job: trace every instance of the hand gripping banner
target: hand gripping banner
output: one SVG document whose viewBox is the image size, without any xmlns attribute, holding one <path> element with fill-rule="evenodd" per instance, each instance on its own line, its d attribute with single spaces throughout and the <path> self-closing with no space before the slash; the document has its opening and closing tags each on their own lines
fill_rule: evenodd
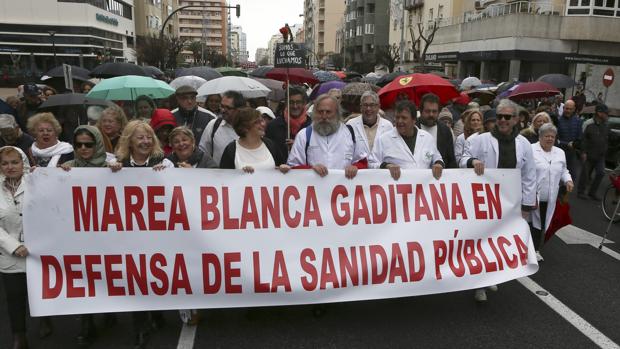
<svg viewBox="0 0 620 349">
<path fill-rule="evenodd" d="M 24 223 L 25 243 L 31 253 L 27 260 L 28 287 L 31 313 L 35 316 L 165 309 L 188 309 L 320 303 L 412 296 L 479 288 L 533 274 L 538 269 L 527 223 L 522 219 L 520 175 L 516 170 L 486 170 L 484 176 L 476 176 L 472 170 L 445 170 L 440 180 L 435 180 L 429 170 L 404 171 L 397 182 L 384 170 L 363 170 L 352 180 L 346 180 L 343 171 L 332 171 L 323 179 L 310 170 L 296 170 L 284 175 L 274 170 L 248 174 L 231 170 L 169 169 L 158 172 L 147 169 L 124 169 L 115 174 L 105 169 L 73 169 L 68 172 L 57 169 L 40 168 L 27 177 Z"/>
</svg>

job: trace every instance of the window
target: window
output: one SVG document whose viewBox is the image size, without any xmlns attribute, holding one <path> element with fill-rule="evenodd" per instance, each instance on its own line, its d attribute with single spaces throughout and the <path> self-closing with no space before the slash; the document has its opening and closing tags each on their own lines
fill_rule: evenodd
<svg viewBox="0 0 620 349">
<path fill-rule="evenodd" d="M 374 34 L 374 24 L 370 23 L 365 25 L 365 34 Z"/>
<path fill-rule="evenodd" d="M 374 13 L 375 11 L 375 4 L 372 3 L 367 5 L 368 7 L 368 8 L 367 12 L 370 13 Z"/>
<path fill-rule="evenodd" d="M 356 36 L 361 36 L 362 34 L 362 25 L 358 25 L 357 28 L 356 32 Z"/>
<path fill-rule="evenodd" d="M 434 18 L 434 9 L 430 8 L 432 9 L 429 9 L 429 21 L 432 21 Z"/>
</svg>

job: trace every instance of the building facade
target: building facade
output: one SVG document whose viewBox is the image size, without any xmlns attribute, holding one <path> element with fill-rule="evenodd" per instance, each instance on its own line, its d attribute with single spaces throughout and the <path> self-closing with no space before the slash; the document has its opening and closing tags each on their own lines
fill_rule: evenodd
<svg viewBox="0 0 620 349">
<path fill-rule="evenodd" d="M 260 65 L 261 61 L 262 61 L 264 60 L 262 59 L 267 57 L 267 48 L 257 48 L 255 54 L 255 61 L 257 65 Z"/>
<path fill-rule="evenodd" d="M 91 68 L 105 61 L 120 61 L 135 62 L 133 51 L 135 39 L 135 28 L 133 10 L 133 0 L 110 0 L 106 1 L 72 0 L 0 0 L 0 70 L 9 75 L 39 76 L 54 66 L 65 63 Z"/>
<path fill-rule="evenodd" d="M 160 27 L 165 19 L 163 16 L 164 14 L 162 0 L 141 0 L 135 2 L 134 14 L 135 20 L 136 34 L 137 36 L 158 35 Z"/>
<path fill-rule="evenodd" d="M 439 28 L 425 58 L 427 62 L 433 62 L 444 68 L 445 72 L 458 77 L 477 76 L 484 80 L 506 81 L 511 80 L 530 81 L 549 73 L 561 73 L 571 76 L 583 85 L 589 101 L 600 92 L 607 93 L 609 106 L 620 107 L 620 86 L 616 83 L 607 90 L 602 87 L 602 75 L 609 68 L 620 74 L 620 25 L 620 4 L 614 1 L 566 0 L 524 1 L 496 1 L 463 2 L 461 12 L 458 16 L 444 17 L 438 20 Z M 568 94 L 574 93 L 569 89 Z"/>
<path fill-rule="evenodd" d="M 247 63 L 249 59 L 249 53 L 247 49 L 247 36 L 245 32 L 243 32 L 242 26 L 238 25 L 233 25 L 231 33 L 237 33 L 238 46 L 232 45 L 233 49 L 233 61 L 239 63 L 237 64 Z"/>
<path fill-rule="evenodd" d="M 338 27 L 344 15 L 345 7 L 344 1 L 309 0 L 304 1 L 304 39 L 309 55 L 309 62 L 311 66 L 324 66 L 329 55 L 339 52 L 337 45 L 337 33 Z"/>
<path fill-rule="evenodd" d="M 375 51 L 378 46 L 387 46 L 389 43 L 390 1 L 360 0 L 345 0 L 345 27 L 344 50 L 346 65 L 355 69 L 362 71 L 369 71 L 374 68 L 375 60 Z"/>
<path fill-rule="evenodd" d="M 177 13 L 178 21 L 178 35 L 180 39 L 187 42 L 198 41 L 202 43 L 204 50 L 212 50 L 218 53 L 226 55 L 228 52 L 227 9 L 223 8 L 227 5 L 226 1 L 200 0 L 178 0 L 178 7 L 190 5 L 198 5 L 206 7 L 199 7 L 182 10 Z M 191 51 L 181 51 L 187 63 L 193 60 Z"/>
</svg>

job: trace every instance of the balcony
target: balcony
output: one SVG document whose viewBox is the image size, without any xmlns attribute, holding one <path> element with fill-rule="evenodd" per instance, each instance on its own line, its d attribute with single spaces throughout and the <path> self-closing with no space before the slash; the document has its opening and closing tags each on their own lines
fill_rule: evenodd
<svg viewBox="0 0 620 349">
<path fill-rule="evenodd" d="M 411 10 L 424 6 L 424 0 L 405 0 L 405 9 L 407 10 Z"/>
</svg>

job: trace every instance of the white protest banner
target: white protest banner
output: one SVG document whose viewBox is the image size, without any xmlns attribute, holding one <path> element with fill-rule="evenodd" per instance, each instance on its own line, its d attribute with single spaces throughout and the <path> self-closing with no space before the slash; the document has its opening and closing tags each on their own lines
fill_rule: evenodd
<svg viewBox="0 0 620 349">
<path fill-rule="evenodd" d="M 446 170 L 440 180 L 434 180 L 430 170 L 404 171 L 399 181 L 393 181 L 386 170 L 363 170 L 352 180 L 346 180 L 342 171 L 332 171 L 323 179 L 310 170 L 294 170 L 285 175 L 273 170 L 250 174 L 229 170 L 171 169 L 157 172 L 147 169 L 124 169 L 117 173 L 104 169 L 74 169 L 68 172 L 57 169 L 40 168 L 27 177 L 24 218 L 25 242 L 31 253 L 27 261 L 28 286 L 31 314 L 37 316 L 60 314 L 277 305 L 333 302 L 411 296 L 477 288 L 500 283 L 535 273 L 538 269 L 527 223 L 522 219 L 520 175 L 516 170 L 486 170 L 484 176 L 476 176 L 473 170 Z"/>
</svg>

